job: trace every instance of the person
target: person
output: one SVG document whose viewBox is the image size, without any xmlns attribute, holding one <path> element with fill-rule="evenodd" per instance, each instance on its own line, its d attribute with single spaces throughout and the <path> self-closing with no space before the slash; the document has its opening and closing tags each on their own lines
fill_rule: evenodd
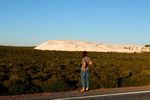
<svg viewBox="0 0 150 100">
<path fill-rule="evenodd" d="M 90 57 L 87 56 L 87 51 L 83 51 L 82 54 L 81 67 L 81 81 L 82 87 L 81 92 L 88 91 L 89 89 L 89 65 L 92 65 L 92 61 L 91 61 Z"/>
</svg>

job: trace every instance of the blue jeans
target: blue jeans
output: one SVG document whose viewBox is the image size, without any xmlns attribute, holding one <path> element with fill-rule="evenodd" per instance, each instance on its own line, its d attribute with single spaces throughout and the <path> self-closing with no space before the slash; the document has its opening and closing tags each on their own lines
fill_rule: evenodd
<svg viewBox="0 0 150 100">
<path fill-rule="evenodd" d="M 83 88 L 87 88 L 88 87 L 89 89 L 89 71 L 87 66 L 86 70 L 85 72 L 82 68 L 81 71 L 81 80 L 82 86 Z"/>
</svg>

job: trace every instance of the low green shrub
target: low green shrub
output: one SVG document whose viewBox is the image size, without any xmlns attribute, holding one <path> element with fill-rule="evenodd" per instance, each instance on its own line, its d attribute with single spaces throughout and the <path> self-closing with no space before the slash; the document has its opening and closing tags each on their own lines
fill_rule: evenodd
<svg viewBox="0 0 150 100">
<path fill-rule="evenodd" d="M 63 79 L 49 79 L 49 80 L 42 82 L 41 86 L 40 86 L 42 90 L 42 91 L 47 92 L 52 92 L 65 91 L 67 90 L 67 87 Z"/>
<path fill-rule="evenodd" d="M 5 87 L 9 88 L 8 89 L 8 93 L 11 94 L 20 94 L 24 93 L 24 91 L 26 87 L 26 86 L 21 80 L 17 80 L 13 79 L 15 80 L 9 80 L 4 82 Z"/>
</svg>

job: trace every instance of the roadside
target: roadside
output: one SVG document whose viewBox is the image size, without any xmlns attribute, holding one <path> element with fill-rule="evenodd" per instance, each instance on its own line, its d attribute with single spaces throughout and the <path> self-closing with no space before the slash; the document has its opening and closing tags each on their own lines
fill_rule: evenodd
<svg viewBox="0 0 150 100">
<path fill-rule="evenodd" d="M 118 93 L 132 92 L 141 91 L 148 91 L 150 90 L 150 86 L 140 86 L 138 87 L 131 87 L 115 88 L 109 88 L 105 89 L 101 88 L 101 89 L 92 90 L 82 93 L 78 90 L 70 91 L 63 92 L 47 93 L 30 94 L 17 95 L 9 96 L 0 96 L 0 100 L 46 100 L 57 99 L 61 98 L 76 97 L 88 96 L 97 95 L 111 94 Z"/>
</svg>

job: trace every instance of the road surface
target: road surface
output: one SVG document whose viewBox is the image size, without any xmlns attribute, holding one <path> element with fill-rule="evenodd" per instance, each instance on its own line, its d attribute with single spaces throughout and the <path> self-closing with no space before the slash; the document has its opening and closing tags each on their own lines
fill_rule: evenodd
<svg viewBox="0 0 150 100">
<path fill-rule="evenodd" d="M 62 92 L 48 93 L 29 94 L 18 95 L 8 96 L 0 96 L 0 100 L 150 100 L 150 86 L 142 86 L 138 87 L 130 87 L 118 88 L 100 89 L 92 90 L 82 93 L 78 90 Z"/>
<path fill-rule="evenodd" d="M 111 94 L 97 95 L 86 96 L 74 97 L 63 98 L 53 99 L 56 100 L 150 100 L 150 91 L 138 91 L 136 92 L 119 93 Z"/>
</svg>

